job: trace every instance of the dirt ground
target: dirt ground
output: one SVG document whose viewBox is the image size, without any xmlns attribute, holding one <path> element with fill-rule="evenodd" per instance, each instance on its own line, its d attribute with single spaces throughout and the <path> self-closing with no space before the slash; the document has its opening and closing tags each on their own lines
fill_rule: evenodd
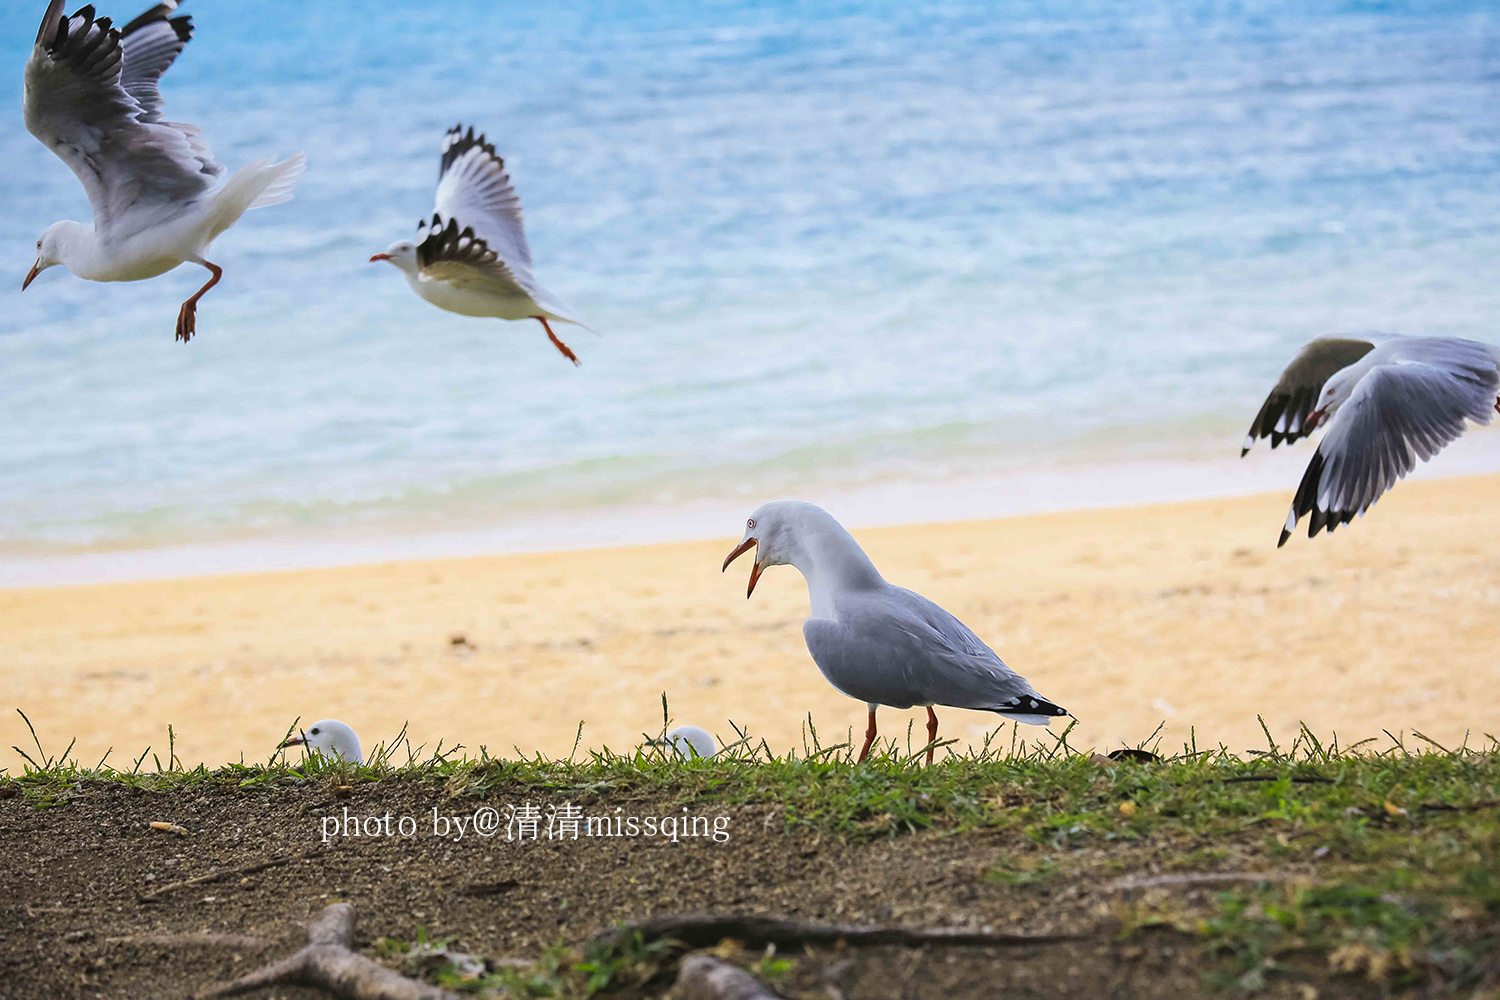
<svg viewBox="0 0 1500 1000">
<path fill-rule="evenodd" d="M 1112 884 L 1127 876 L 1157 872 L 1185 846 L 1123 840 L 1093 854 L 1084 874 L 1032 884 L 1003 884 L 985 876 L 997 866 L 1032 867 L 1040 848 L 1019 834 L 933 832 L 853 843 L 787 825 L 775 806 L 694 805 L 690 815 L 727 818 L 728 839 L 594 838 L 506 842 L 504 831 L 456 840 L 432 836 L 432 810 L 472 816 L 477 809 L 536 804 L 545 814 L 571 801 L 592 815 L 682 816 L 682 804 L 599 793 L 595 800 L 538 797 L 535 788 L 512 799 L 447 799 L 437 784 L 392 778 L 341 792 L 325 780 L 290 787 L 244 788 L 213 784 L 159 794 L 93 784 L 70 802 L 38 809 L 16 794 L 0 802 L 0 995 L 6 998 L 179 998 L 304 945 L 306 922 L 329 902 L 347 900 L 357 907 L 356 945 L 367 954 L 378 937 L 412 940 L 421 926 L 433 937 L 456 936 L 455 948 L 494 959 L 536 959 L 550 944 L 580 944 L 620 921 L 694 912 L 766 913 L 815 921 L 1083 935 L 1078 941 L 1019 947 L 821 948 L 779 954 L 795 962 L 771 984 L 788 997 L 850 998 L 1057 997 L 1198 997 L 1210 992 L 1202 976 L 1215 962 L 1191 936 L 1159 929 L 1122 937 L 1118 917 L 1142 893 Z M 1277 979 L 1260 997 L 1330 998 L 1380 995 L 1371 983 L 1309 967 L 1304 975 Z M 346 809 L 352 817 L 411 817 L 416 835 L 337 837 L 320 847 L 326 817 L 340 823 Z M 269 939 L 264 951 L 142 942 L 142 936 L 205 931 Z M 325 852 L 243 876 L 163 891 L 169 884 L 210 872 L 315 850 Z M 1206 904 L 1221 887 L 1171 888 L 1176 905 Z M 263 998 L 317 998 L 314 991 L 278 989 L 251 994 Z M 671 970 L 633 995 L 664 996 Z M 153 830 L 152 821 L 177 822 L 188 835 Z"/>
</svg>

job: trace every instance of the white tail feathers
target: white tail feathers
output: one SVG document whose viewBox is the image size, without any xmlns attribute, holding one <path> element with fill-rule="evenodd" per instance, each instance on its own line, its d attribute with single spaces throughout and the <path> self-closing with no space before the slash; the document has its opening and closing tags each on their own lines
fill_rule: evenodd
<svg viewBox="0 0 1500 1000">
<path fill-rule="evenodd" d="M 304 171 L 306 164 L 306 155 L 299 153 L 279 163 L 268 159 L 254 162 L 240 169 L 221 188 L 214 199 L 215 211 L 210 236 L 210 240 L 229 228 L 247 210 L 282 203 L 291 200 L 296 180 Z"/>
<path fill-rule="evenodd" d="M 296 181 L 304 171 L 306 166 L 306 156 L 301 152 L 278 164 L 271 165 L 267 171 L 271 176 L 270 181 L 247 207 L 254 209 L 291 201 Z"/>
</svg>

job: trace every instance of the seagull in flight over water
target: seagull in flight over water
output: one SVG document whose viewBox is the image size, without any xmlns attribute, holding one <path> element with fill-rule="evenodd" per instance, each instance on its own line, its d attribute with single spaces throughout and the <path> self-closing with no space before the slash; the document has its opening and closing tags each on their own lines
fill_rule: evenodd
<svg viewBox="0 0 1500 1000">
<path fill-rule="evenodd" d="M 1500 346 L 1451 337 L 1321 337 L 1307 344 L 1286 369 L 1257 414 L 1242 449 L 1242 458 L 1258 439 L 1269 437 L 1273 449 L 1283 442 L 1294 442 L 1326 423 L 1327 429 L 1300 482 L 1277 545 L 1284 545 L 1302 516 L 1309 515 L 1309 538 L 1324 528 L 1330 533 L 1363 513 L 1421 461 L 1426 461 L 1465 432 L 1466 420 L 1488 425 L 1492 412 L 1500 412 Z"/>
<path fill-rule="evenodd" d="M 401 271 L 417 295 L 442 309 L 467 316 L 539 320 L 555 348 L 577 366 L 578 357 L 554 332 L 549 321 L 574 324 L 591 330 L 567 302 L 540 286 L 532 274 L 532 261 L 523 225 L 521 204 L 496 148 L 481 135 L 460 125 L 449 130 L 443 139 L 440 171 L 433 216 L 418 223 L 418 239 L 397 241 L 369 260 L 387 261 Z"/>
<path fill-rule="evenodd" d="M 194 335 L 197 301 L 222 278 L 222 268 L 204 258 L 210 244 L 247 210 L 289 201 L 296 179 L 306 167 L 302 153 L 278 163 L 268 159 L 249 164 L 225 181 L 227 169 L 217 162 L 197 126 L 166 121 L 158 81 L 193 36 L 190 17 L 172 16 L 180 0 L 164 0 L 119 29 L 88 4 L 65 18 L 62 0 L 52 0 L 43 18 L 24 75 L 23 115 L 27 129 L 66 163 L 83 185 L 93 210 L 94 228 L 70 220 L 52 224 L 36 242 L 36 259 L 21 287 L 27 288 L 43 270 L 61 264 L 78 276 L 92 281 L 135 281 L 160 275 L 188 261 L 206 268 L 212 277 L 179 307 L 175 337 L 185 342 Z"/>
</svg>

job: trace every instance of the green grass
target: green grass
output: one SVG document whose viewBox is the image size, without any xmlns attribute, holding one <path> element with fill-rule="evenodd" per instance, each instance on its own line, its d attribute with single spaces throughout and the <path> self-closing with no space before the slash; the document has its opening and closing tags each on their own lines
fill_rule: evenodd
<svg viewBox="0 0 1500 1000">
<path fill-rule="evenodd" d="M 1188 747 L 1155 763 L 1102 762 L 1069 746 L 1065 732 L 1039 743 L 1013 742 L 961 753 L 944 744 L 937 767 L 922 767 L 924 746 L 886 742 L 868 762 L 856 765 L 847 741 L 826 747 L 808 725 L 803 750 L 779 756 L 747 736 L 715 758 L 684 760 L 662 747 L 577 753 L 566 759 L 499 759 L 488 752 L 414 748 L 401 735 L 381 746 L 368 766 L 312 759 L 296 769 L 282 760 L 185 770 L 167 745 L 166 763 L 148 751 L 126 768 L 80 766 L 67 752 L 54 760 L 38 745 L 20 774 L 0 773 L 0 795 L 20 793 L 35 808 L 64 808 L 92 786 L 117 783 L 159 794 L 206 783 L 261 790 L 307 783 L 418 782 L 456 800 L 531 792 L 542 798 L 586 800 L 629 793 L 687 806 L 775 803 L 785 824 L 858 843 L 930 830 L 953 836 L 976 830 L 1010 833 L 986 879 L 1017 892 L 1111 877 L 1143 849 L 1165 871 L 1291 871 L 1295 878 L 1217 893 L 1209 910 L 1150 900 L 1119 907 L 1125 935 L 1164 925 L 1197 937 L 1206 951 L 1221 956 L 1220 984 L 1252 993 L 1272 978 L 1309 963 L 1402 986 L 1434 975 L 1459 984 L 1490 967 L 1500 907 L 1500 746 L 1444 748 L 1419 735 L 1409 742 L 1392 736 L 1347 747 L 1322 742 L 1305 730 L 1289 745 L 1244 753 Z M 586 976 L 585 994 L 650 963 L 647 955 L 551 957 L 551 968 L 492 973 L 515 995 L 546 995 L 565 979 Z"/>
</svg>

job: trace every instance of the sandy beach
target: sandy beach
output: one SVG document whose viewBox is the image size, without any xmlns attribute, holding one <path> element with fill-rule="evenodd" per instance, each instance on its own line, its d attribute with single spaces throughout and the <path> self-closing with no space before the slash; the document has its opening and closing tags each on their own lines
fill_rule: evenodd
<svg viewBox="0 0 1500 1000">
<path fill-rule="evenodd" d="M 734 539 L 546 554 L 440 560 L 119 584 L 0 590 L 0 628 L 5 638 L 4 764 L 16 769 L 31 740 L 14 708 L 26 711 L 50 753 L 77 737 L 76 756 L 91 765 L 111 749 L 117 767 L 149 746 L 163 753 L 171 723 L 183 763 L 264 760 L 292 718 L 340 717 L 357 728 L 367 748 L 407 725 L 414 742 L 460 742 L 474 752 L 568 754 L 581 721 L 583 748 L 626 749 L 660 728 L 660 696 L 666 691 L 674 719 L 730 734 L 730 718 L 780 751 L 801 744 L 801 725 L 810 713 L 826 745 L 863 722 L 862 707 L 827 686 L 806 654 L 800 627 L 808 606 L 804 583 L 791 567 L 769 570 L 749 603 L 744 594 L 748 564 L 718 571 Z M 1075 746 L 1109 746 L 1144 739 L 1160 722 L 1168 748 L 1195 736 L 1200 747 L 1222 742 L 1236 750 L 1264 745 L 1256 714 L 1289 742 L 1300 723 L 1346 742 L 1380 733 L 1418 730 L 1447 745 L 1495 730 L 1500 555 L 1492 545 L 1500 475 L 1402 484 L 1365 519 L 1334 535 L 1274 548 L 1287 493 L 1166 505 L 855 531 L 887 578 L 926 594 L 958 614 L 1043 692 L 1078 714 Z M 993 725 L 986 713 L 942 711 L 943 733 L 969 741 Z M 882 733 L 901 734 L 921 713 L 884 710 Z"/>
</svg>

